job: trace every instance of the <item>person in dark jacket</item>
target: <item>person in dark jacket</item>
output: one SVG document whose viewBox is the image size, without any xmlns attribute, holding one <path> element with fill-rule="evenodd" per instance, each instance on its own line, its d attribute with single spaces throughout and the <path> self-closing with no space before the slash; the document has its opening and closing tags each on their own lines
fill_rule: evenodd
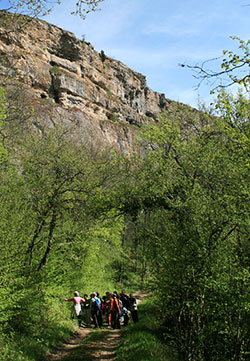
<svg viewBox="0 0 250 361">
<path fill-rule="evenodd" d="M 126 295 L 125 290 L 122 290 L 120 296 L 120 300 L 122 301 L 123 307 L 121 311 L 124 319 L 124 323 L 123 324 L 124 326 L 128 325 L 129 318 L 128 313 L 129 308 L 130 310 L 130 304 L 129 297 L 130 296 Z"/>
<path fill-rule="evenodd" d="M 99 327 L 102 327 L 103 322 L 102 313 L 102 305 L 103 303 L 101 298 L 100 297 L 100 296 L 99 292 L 96 292 L 96 300 L 98 308 L 97 317 Z"/>
<path fill-rule="evenodd" d="M 90 308 L 91 314 L 92 320 L 93 318 L 94 326 L 95 328 L 99 328 L 100 327 L 98 322 L 98 318 L 99 310 L 96 298 L 96 294 L 94 293 L 92 293 L 91 296 Z"/>
<path fill-rule="evenodd" d="M 84 297 L 85 301 L 82 307 L 83 309 L 83 319 L 86 324 L 87 327 L 91 327 L 91 314 L 90 305 L 91 301 L 88 297 L 88 294 L 84 294 Z"/>
<path fill-rule="evenodd" d="M 137 306 L 137 302 L 136 298 L 132 295 L 134 294 L 130 294 L 129 297 L 129 299 L 130 307 L 129 307 L 133 321 L 134 323 L 138 322 L 138 315 Z"/>
</svg>

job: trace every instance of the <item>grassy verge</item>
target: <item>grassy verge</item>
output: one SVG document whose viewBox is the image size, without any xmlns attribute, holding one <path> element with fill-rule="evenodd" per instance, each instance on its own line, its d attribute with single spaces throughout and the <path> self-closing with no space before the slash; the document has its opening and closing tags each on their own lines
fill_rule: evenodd
<svg viewBox="0 0 250 361">
<path fill-rule="evenodd" d="M 138 312 L 139 316 L 139 323 L 133 324 L 131 318 L 130 324 L 122 330 L 122 337 L 121 344 L 117 352 L 117 361 L 135 361 L 133 360 L 142 361 L 178 361 L 174 351 L 160 340 L 159 335 L 159 321 L 157 318 L 156 311 L 154 305 L 154 297 L 150 297 L 141 304 L 140 304 Z"/>
<path fill-rule="evenodd" d="M 61 323 L 59 328 L 58 324 L 54 324 L 54 329 L 50 328 L 45 328 L 43 334 L 38 332 L 34 328 L 34 334 L 32 335 L 29 334 L 25 335 L 14 334 L 4 338 L 0 334 L 0 347 L 2 354 L 0 357 L 0 361 L 33 361 L 44 360 L 46 352 L 54 346 L 62 344 L 68 337 L 72 335 L 72 331 L 74 330 L 74 325 L 73 321 L 69 320 Z"/>
</svg>

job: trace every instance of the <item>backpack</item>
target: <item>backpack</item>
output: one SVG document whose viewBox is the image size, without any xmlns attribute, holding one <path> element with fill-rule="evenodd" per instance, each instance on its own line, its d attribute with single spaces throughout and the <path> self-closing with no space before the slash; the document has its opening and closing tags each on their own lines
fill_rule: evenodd
<svg viewBox="0 0 250 361">
<path fill-rule="evenodd" d="M 101 310 L 101 305 L 102 303 L 100 298 L 96 297 L 95 300 L 96 309 L 99 310 Z"/>
</svg>

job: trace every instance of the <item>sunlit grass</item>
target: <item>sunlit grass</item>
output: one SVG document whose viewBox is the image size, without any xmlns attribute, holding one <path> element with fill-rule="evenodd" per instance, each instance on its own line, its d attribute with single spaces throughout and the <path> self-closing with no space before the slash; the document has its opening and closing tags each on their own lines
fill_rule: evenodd
<svg viewBox="0 0 250 361">
<path fill-rule="evenodd" d="M 156 319 L 154 304 L 154 299 L 150 298 L 143 302 L 139 307 L 138 314 L 139 312 L 139 323 L 133 324 L 131 318 L 129 325 L 122 330 L 122 339 L 121 344 L 117 352 L 117 361 L 166 361 L 177 361 L 174 350 L 170 349 L 164 344 L 163 344 L 158 336 L 158 322 Z"/>
</svg>

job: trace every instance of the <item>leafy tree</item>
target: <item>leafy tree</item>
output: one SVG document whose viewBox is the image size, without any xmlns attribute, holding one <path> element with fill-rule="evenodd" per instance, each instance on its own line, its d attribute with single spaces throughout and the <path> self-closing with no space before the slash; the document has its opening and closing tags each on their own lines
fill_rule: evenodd
<svg viewBox="0 0 250 361">
<path fill-rule="evenodd" d="M 159 290 L 159 300 L 162 315 L 165 319 L 165 336 L 175 342 L 181 358 L 185 360 L 246 360 L 249 343 L 248 319 L 249 315 L 248 298 L 249 288 L 247 284 L 249 255 L 248 237 L 249 229 L 249 214 L 248 210 L 249 196 L 248 182 L 249 176 L 249 123 L 245 106 L 247 101 L 241 97 L 235 99 L 222 97 L 216 106 L 224 109 L 223 117 L 218 119 L 185 107 L 171 108 L 168 113 L 162 116 L 160 123 L 156 126 L 150 126 L 143 137 L 148 149 L 146 157 L 139 166 L 141 173 L 141 187 L 146 196 L 139 192 L 140 207 L 150 213 L 149 222 L 145 232 L 150 238 L 148 261 L 153 260 L 150 266 Z M 242 117 L 244 121 L 244 127 L 240 126 Z M 229 123 L 228 116 L 235 120 Z"/>
<path fill-rule="evenodd" d="M 60 0 L 56 0 L 52 1 L 48 0 L 9 0 L 10 7 L 6 10 L 13 10 L 14 12 L 27 14 L 31 16 L 44 16 L 52 11 L 51 4 L 60 4 L 61 2 Z M 84 19 L 89 12 L 94 11 L 98 8 L 99 3 L 104 0 L 79 0 L 81 1 L 76 1 L 75 5 L 76 7 L 75 11 L 72 11 L 72 14 L 76 14 Z"/>
<path fill-rule="evenodd" d="M 204 61 L 201 65 L 191 65 L 179 64 L 183 67 L 186 67 L 190 69 L 194 72 L 194 77 L 199 79 L 198 88 L 204 80 L 205 80 L 211 83 L 213 87 L 211 93 L 213 94 L 215 90 L 219 90 L 225 88 L 227 88 L 235 84 L 241 85 L 249 92 L 249 83 L 250 79 L 249 75 L 250 57 L 250 50 L 249 48 L 250 40 L 245 41 L 237 37 L 231 37 L 232 40 L 238 41 L 239 44 L 238 49 L 239 49 L 238 54 L 230 50 L 223 50 L 222 54 L 222 60 L 220 64 L 220 70 L 211 70 L 210 65 L 214 63 L 216 60 L 221 59 L 221 56 L 217 59 L 212 59 Z"/>
<path fill-rule="evenodd" d="M 102 62 L 104 63 L 106 59 L 106 56 L 103 50 L 101 50 L 101 52 L 99 54 L 100 57 Z"/>
<path fill-rule="evenodd" d="M 2 124 L 6 117 L 6 113 L 5 109 L 6 105 L 6 100 L 5 93 L 3 88 L 0 88 L 0 165 L 3 163 L 6 158 L 7 154 L 5 147 L 4 149 L 3 141 L 3 137 L 4 139 L 2 132 L 1 133 Z"/>
<path fill-rule="evenodd" d="M 0 315 L 0 326 L 1 332 L 0 345 L 1 351 L 10 354 L 15 344 L 7 349 L 8 342 L 6 338 L 12 335 L 25 337 L 36 344 L 41 339 L 51 342 L 53 331 L 65 318 L 68 306 L 61 300 L 76 289 L 82 292 L 97 290 L 101 292 L 114 288 L 116 273 L 112 266 L 121 255 L 121 234 L 123 230 L 123 218 L 114 207 L 113 192 L 113 185 L 120 177 L 120 169 L 112 154 L 89 149 L 71 144 L 69 130 L 57 128 L 53 130 L 45 130 L 40 134 L 24 134 L 18 138 L 18 151 L 9 150 L 11 161 L 8 166 L 0 169 L 1 218 L 0 243 L 1 252 L 0 257 L 1 284 L 0 298 L 1 302 Z M 18 344 L 19 350 L 25 348 Z"/>
<path fill-rule="evenodd" d="M 40 138 L 35 137 L 33 141 L 29 143 L 21 159 L 22 173 L 26 183 L 28 199 L 33 212 L 33 222 L 35 226 L 31 234 L 29 245 L 27 251 L 27 262 L 32 268 L 40 270 L 46 265 L 49 255 L 52 250 L 56 229 L 60 228 L 60 239 L 62 236 L 63 225 L 67 223 L 67 219 L 74 219 L 75 226 L 71 225 L 72 233 L 77 232 L 79 225 L 79 221 L 82 228 L 87 218 L 90 228 L 90 223 L 91 217 L 96 220 L 100 217 L 103 211 L 98 204 L 105 201 L 102 192 L 105 192 L 105 185 L 114 174 L 109 167 L 108 172 L 108 160 L 95 158 L 93 152 L 91 156 L 84 149 L 73 145 L 65 137 L 64 131 L 55 129 L 44 135 Z"/>
</svg>

